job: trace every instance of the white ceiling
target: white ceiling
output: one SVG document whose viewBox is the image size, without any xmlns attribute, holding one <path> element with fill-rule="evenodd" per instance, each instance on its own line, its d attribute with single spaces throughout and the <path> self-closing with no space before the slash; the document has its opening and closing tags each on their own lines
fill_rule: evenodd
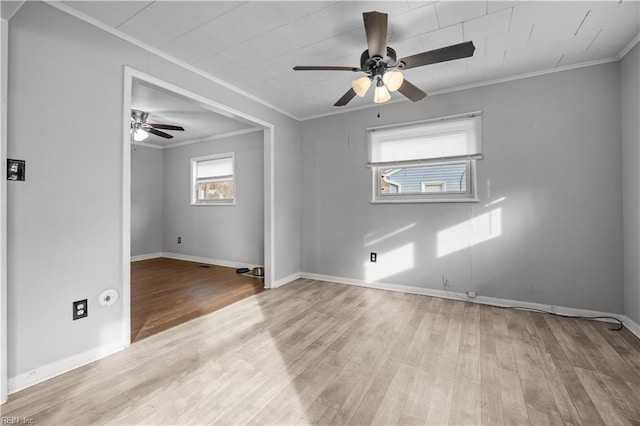
<svg viewBox="0 0 640 426">
<path fill-rule="evenodd" d="M 148 112 L 147 123 L 156 123 L 182 126 L 186 130 L 182 131 L 161 130 L 175 137 L 171 139 L 166 139 L 152 134 L 140 144 L 163 148 L 190 143 L 199 142 L 224 135 L 234 134 L 238 132 L 248 131 L 254 128 L 247 124 L 214 112 L 196 102 L 165 90 L 139 81 L 134 81 L 132 88 L 132 108 Z"/>
<path fill-rule="evenodd" d="M 351 80 L 360 75 L 349 72 L 293 72 L 293 65 L 325 65 L 358 66 L 360 54 L 367 48 L 361 13 L 375 10 L 389 14 L 389 45 L 396 49 L 399 58 L 465 41 L 472 40 L 477 48 L 473 57 L 404 71 L 405 77 L 429 94 L 536 73 L 552 71 L 602 61 L 618 59 L 640 33 L 640 9 L 638 0 L 542 2 L 484 1 L 289 1 L 280 2 L 260 1 L 199 1 L 64 1 L 62 8 L 88 16 L 126 35 L 228 83 L 299 119 L 303 119 L 371 105 L 373 95 L 355 99 L 346 107 L 333 107 L 334 102 L 349 89 Z M 394 94 L 393 102 L 402 98 L 401 94 Z"/>
</svg>

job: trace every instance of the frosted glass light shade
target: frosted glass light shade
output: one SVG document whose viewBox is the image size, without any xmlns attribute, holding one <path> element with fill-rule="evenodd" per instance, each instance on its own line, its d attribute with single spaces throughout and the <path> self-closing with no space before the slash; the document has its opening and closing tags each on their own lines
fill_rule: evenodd
<svg viewBox="0 0 640 426">
<path fill-rule="evenodd" d="M 404 79 L 403 74 L 399 71 L 386 71 L 383 76 L 382 79 L 387 88 L 390 92 L 394 92 L 398 90 L 402 86 Z"/>
<path fill-rule="evenodd" d="M 364 76 L 364 77 L 359 78 L 352 81 L 352 87 L 353 89 L 359 97 L 363 97 L 366 94 L 372 83 L 370 78 L 368 76 Z"/>
<path fill-rule="evenodd" d="M 386 102 L 391 99 L 391 96 L 388 90 L 385 85 L 381 85 L 376 87 L 375 91 L 374 100 L 375 103 L 382 103 Z"/>
<path fill-rule="evenodd" d="M 146 131 L 140 128 L 139 128 L 135 130 L 133 134 L 133 137 L 136 142 L 139 142 L 145 140 L 149 135 Z"/>
</svg>

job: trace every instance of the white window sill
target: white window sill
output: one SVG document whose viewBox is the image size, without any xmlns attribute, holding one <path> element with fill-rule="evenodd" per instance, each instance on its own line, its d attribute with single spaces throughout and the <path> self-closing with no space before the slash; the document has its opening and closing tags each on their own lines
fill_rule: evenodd
<svg viewBox="0 0 640 426">
<path fill-rule="evenodd" d="M 235 201 L 231 201 L 233 202 L 218 202 L 198 203 L 190 203 L 191 206 L 234 206 L 236 205 Z"/>
<path fill-rule="evenodd" d="M 444 199 L 418 200 L 414 199 L 394 200 L 371 200 L 369 204 L 402 204 L 425 203 L 472 203 L 479 202 L 479 198 L 455 198 L 451 199 Z"/>
</svg>

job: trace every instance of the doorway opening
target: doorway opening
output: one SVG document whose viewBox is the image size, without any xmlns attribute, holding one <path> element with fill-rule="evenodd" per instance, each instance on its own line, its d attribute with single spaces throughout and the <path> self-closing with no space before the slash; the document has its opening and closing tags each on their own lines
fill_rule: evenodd
<svg viewBox="0 0 640 426">
<path fill-rule="evenodd" d="M 274 125 L 136 70 L 125 67 L 123 114 L 123 172 L 122 267 L 123 339 L 124 346 L 154 333 L 213 311 L 271 286 L 274 277 L 273 222 L 273 175 Z M 190 159 L 235 149 L 237 202 L 222 204 L 192 205 L 193 173 L 189 168 Z M 142 117 L 146 118 L 144 129 L 150 133 L 144 140 L 133 140 L 130 124 Z M 137 300 L 146 293 L 156 296 L 158 300 L 150 302 L 160 310 L 151 316 L 148 307 L 141 310 Z M 236 268 L 264 267 L 264 277 L 237 273 Z M 144 228 L 154 221 L 160 215 L 161 237 Z M 146 177 L 147 185 L 138 185 L 145 167 L 156 175 Z M 164 123 L 151 131 L 146 123 Z M 142 168 L 132 170 L 133 165 Z"/>
<path fill-rule="evenodd" d="M 236 302 L 265 290 L 262 278 L 248 274 L 238 274 L 235 268 L 163 257 L 131 262 L 131 344 L 135 342 L 201 316 L 214 312 Z"/>
</svg>

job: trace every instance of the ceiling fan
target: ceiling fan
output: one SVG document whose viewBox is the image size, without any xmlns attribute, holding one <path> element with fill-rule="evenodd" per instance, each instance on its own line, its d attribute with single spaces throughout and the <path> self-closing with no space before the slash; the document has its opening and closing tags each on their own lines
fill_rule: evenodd
<svg viewBox="0 0 640 426">
<path fill-rule="evenodd" d="M 165 132 L 158 130 L 159 129 L 177 131 L 184 131 L 183 127 L 174 125 L 164 124 L 146 123 L 149 114 L 150 113 L 135 109 L 131 109 L 131 127 L 134 140 L 138 142 L 146 139 L 150 133 L 167 139 L 173 138 L 173 136 Z"/>
<path fill-rule="evenodd" d="M 388 14 L 374 11 L 363 13 L 368 49 L 361 54 L 360 67 L 326 66 L 296 66 L 292 68 L 296 71 L 340 71 L 363 72 L 367 75 L 360 78 L 353 80 L 351 89 L 344 94 L 333 106 L 343 106 L 350 102 L 356 95 L 363 97 L 367 92 L 371 85 L 375 84 L 374 103 L 384 103 L 391 98 L 390 92 L 398 91 L 413 102 L 417 102 L 425 97 L 426 93 L 405 79 L 401 71 L 431 64 L 469 57 L 473 55 L 475 48 L 472 41 L 457 44 L 397 59 L 395 50 L 387 45 Z"/>
</svg>

